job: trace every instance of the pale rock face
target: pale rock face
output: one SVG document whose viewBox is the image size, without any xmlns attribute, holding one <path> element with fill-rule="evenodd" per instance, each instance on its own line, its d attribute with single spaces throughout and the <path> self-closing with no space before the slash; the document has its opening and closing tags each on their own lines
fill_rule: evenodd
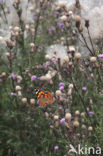
<svg viewBox="0 0 103 156">
<path fill-rule="evenodd" d="M 91 35 L 93 39 L 100 38 L 102 38 L 103 34 L 103 0 L 79 0 L 81 5 L 81 17 L 82 15 L 83 19 L 88 18 L 90 21 L 90 29 Z M 67 9 L 70 9 L 72 10 L 74 8 L 75 0 L 58 0 L 59 2 L 61 1 L 66 3 L 68 5 L 65 5 L 69 8 Z"/>
<path fill-rule="evenodd" d="M 60 58 L 61 62 L 62 64 L 64 60 L 64 59 L 67 55 L 67 49 L 63 46 L 59 44 L 54 44 L 56 45 L 49 46 L 46 51 L 46 53 L 51 57 L 49 58 L 56 57 L 57 59 Z M 56 52 L 56 55 L 54 55 L 54 52 Z"/>
<path fill-rule="evenodd" d="M 103 37 L 103 0 L 80 0 L 81 8 L 81 17 L 82 15 L 83 19 L 88 18 L 90 21 L 90 33 L 94 42 L 98 39 L 103 38 L 102 35 Z M 2 18 L 0 18 L 0 35 L 4 37 L 9 37 L 8 27 L 13 24 L 15 26 L 17 26 L 19 22 L 19 21 L 15 8 L 13 6 L 13 1 L 15 0 L 4 0 L 6 1 L 6 5 L 8 9 L 5 9 L 8 11 L 7 16 L 8 21 L 8 25 L 3 22 Z M 35 3 L 33 7 L 32 1 L 33 2 L 35 1 L 33 0 L 28 4 L 28 0 L 22 0 L 21 3 L 21 7 L 23 10 L 22 18 L 26 24 L 27 23 L 32 22 L 33 16 L 32 11 L 29 10 L 31 9 L 29 8 L 34 7 L 35 10 Z M 75 0 L 57 0 L 57 2 L 61 2 L 59 1 L 65 2 L 67 7 L 72 10 L 74 6 L 75 2 Z M 85 53 L 86 49 L 82 47 L 80 43 L 78 43 L 79 46 L 82 52 Z M 87 33 L 85 33 L 86 37 L 87 39 Z"/>
</svg>

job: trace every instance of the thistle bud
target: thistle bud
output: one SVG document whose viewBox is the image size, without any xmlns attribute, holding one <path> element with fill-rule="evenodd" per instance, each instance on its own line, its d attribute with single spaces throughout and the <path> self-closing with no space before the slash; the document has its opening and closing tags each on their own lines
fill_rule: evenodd
<svg viewBox="0 0 103 156">
<path fill-rule="evenodd" d="M 81 21 L 81 17 L 80 16 L 76 16 L 75 19 L 76 23 L 76 27 L 79 28 L 80 28 Z"/>
<path fill-rule="evenodd" d="M 22 98 L 22 103 L 25 104 L 27 103 L 27 98 Z"/>
<path fill-rule="evenodd" d="M 65 119 L 70 120 L 71 120 L 71 114 L 70 113 L 66 113 L 65 118 Z"/>
<path fill-rule="evenodd" d="M 76 53 L 75 55 L 75 59 L 80 59 L 81 58 L 81 54 L 80 53 Z"/>
<path fill-rule="evenodd" d="M 90 62 L 94 63 L 95 62 L 97 61 L 96 57 L 90 57 Z"/>
<path fill-rule="evenodd" d="M 16 86 L 15 90 L 16 88 L 16 91 L 20 91 L 21 89 L 21 87 L 20 86 Z"/>
<path fill-rule="evenodd" d="M 74 121 L 73 125 L 75 126 L 73 127 L 77 127 L 75 128 L 79 127 L 79 122 L 78 121 Z"/>
<path fill-rule="evenodd" d="M 35 99 L 30 99 L 30 102 L 33 106 L 35 103 Z"/>
<path fill-rule="evenodd" d="M 56 95 L 59 96 L 61 95 L 61 91 L 60 90 L 56 90 Z"/>
<path fill-rule="evenodd" d="M 88 129 L 88 131 L 93 131 L 93 127 L 89 126 Z"/>
<path fill-rule="evenodd" d="M 87 27 L 88 29 L 89 25 L 89 19 L 85 19 L 85 27 Z"/>
<path fill-rule="evenodd" d="M 54 117 L 54 120 L 58 120 L 59 118 L 58 114 L 57 116 L 56 114 Z"/>
</svg>

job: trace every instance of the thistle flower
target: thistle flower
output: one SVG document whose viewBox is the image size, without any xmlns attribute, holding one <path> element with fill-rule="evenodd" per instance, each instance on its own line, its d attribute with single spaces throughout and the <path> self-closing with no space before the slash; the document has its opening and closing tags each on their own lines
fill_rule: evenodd
<svg viewBox="0 0 103 156">
<path fill-rule="evenodd" d="M 78 121 L 74 121 L 74 124 L 73 122 L 74 127 L 78 127 L 79 126 L 79 122 Z"/>
<path fill-rule="evenodd" d="M 17 86 L 15 87 L 16 91 L 20 91 L 21 89 L 21 87 L 19 86 Z"/>
<path fill-rule="evenodd" d="M 10 96 L 15 96 L 16 95 L 13 91 L 12 93 L 11 91 Z"/>
<path fill-rule="evenodd" d="M 97 57 L 90 57 L 90 62 L 94 63 L 94 61 L 95 63 L 97 59 L 95 58 Z"/>
<path fill-rule="evenodd" d="M 31 81 L 34 81 L 37 77 L 38 76 L 34 75 L 31 77 Z"/>
<path fill-rule="evenodd" d="M 81 17 L 80 16 L 76 16 L 75 19 L 76 23 L 76 27 L 79 28 L 80 28 L 81 21 Z"/>
<path fill-rule="evenodd" d="M 82 90 L 85 91 L 88 89 L 86 87 L 82 87 Z"/>
<path fill-rule="evenodd" d="M 35 104 L 35 99 L 30 99 L 30 103 L 33 104 Z"/>
<path fill-rule="evenodd" d="M 87 27 L 88 29 L 89 25 L 89 19 L 85 19 L 85 27 Z"/>
<path fill-rule="evenodd" d="M 59 146 L 55 146 L 54 149 L 55 151 L 59 150 Z"/>
<path fill-rule="evenodd" d="M 62 7 L 66 7 L 66 3 L 61 1 L 59 3 L 60 8 L 61 7 L 62 9 Z"/>
<path fill-rule="evenodd" d="M 8 52 L 6 52 L 5 56 L 6 54 L 6 57 L 10 58 L 10 53 Z"/>
<path fill-rule="evenodd" d="M 75 59 L 80 59 L 81 58 L 81 54 L 80 53 L 76 53 L 75 55 Z"/>
<path fill-rule="evenodd" d="M 70 120 L 71 120 L 71 114 L 70 113 L 66 113 L 65 118 L 65 119 Z"/>
<path fill-rule="evenodd" d="M 61 91 L 60 90 L 56 90 L 56 95 L 59 96 L 61 95 Z"/>
<path fill-rule="evenodd" d="M 60 20 L 66 22 L 67 20 L 67 16 L 63 15 L 63 17 L 62 15 L 60 19 L 62 19 Z"/>
<path fill-rule="evenodd" d="M 90 117 L 91 116 L 95 113 L 91 111 L 89 113 Z"/>
<path fill-rule="evenodd" d="M 77 116 L 80 115 L 80 111 L 78 110 L 76 111 L 75 112 L 76 117 Z"/>
<path fill-rule="evenodd" d="M 65 26 L 64 23 L 60 23 L 58 24 L 60 29 L 61 29 Z"/>
<path fill-rule="evenodd" d="M 65 122 L 65 118 L 62 118 L 60 121 L 61 125 L 62 124 Z"/>
<path fill-rule="evenodd" d="M 6 73 L 4 72 L 3 71 L 1 75 L 3 78 L 6 77 Z"/>
<path fill-rule="evenodd" d="M 69 88 L 72 89 L 73 88 L 73 84 L 69 84 Z"/>
<path fill-rule="evenodd" d="M 45 55 L 45 57 L 48 61 L 50 58 L 50 57 L 47 53 L 47 55 Z"/>
<path fill-rule="evenodd" d="M 23 104 L 26 104 L 27 102 L 27 98 L 22 98 L 22 100 L 21 100 Z"/>
<path fill-rule="evenodd" d="M 49 73 L 45 75 L 45 79 L 47 80 L 51 80 L 51 78 L 52 78 L 50 74 Z"/>
<path fill-rule="evenodd" d="M 54 56 L 52 59 L 52 62 L 55 62 L 56 58 Z"/>
<path fill-rule="evenodd" d="M 88 129 L 88 131 L 93 131 L 93 127 L 89 126 Z"/>
<path fill-rule="evenodd" d="M 64 90 L 64 86 L 60 86 L 59 89 L 60 90 L 62 90 L 60 91 Z"/>
<path fill-rule="evenodd" d="M 58 114 L 57 116 L 56 114 L 54 117 L 54 120 L 58 120 L 59 118 Z"/>
<path fill-rule="evenodd" d="M 98 57 L 99 58 L 101 58 L 99 59 L 103 58 L 103 54 L 99 54 Z"/>
</svg>

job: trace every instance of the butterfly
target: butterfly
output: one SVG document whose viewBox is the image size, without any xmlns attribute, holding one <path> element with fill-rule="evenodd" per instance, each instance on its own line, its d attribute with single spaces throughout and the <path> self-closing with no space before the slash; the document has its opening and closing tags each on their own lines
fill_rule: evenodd
<svg viewBox="0 0 103 156">
<path fill-rule="evenodd" d="M 49 92 L 45 92 L 41 90 L 39 91 L 38 89 L 36 92 L 37 96 L 37 100 L 40 102 L 38 102 L 40 106 L 44 107 L 48 105 L 48 104 L 52 104 L 54 101 L 53 95 Z"/>
</svg>

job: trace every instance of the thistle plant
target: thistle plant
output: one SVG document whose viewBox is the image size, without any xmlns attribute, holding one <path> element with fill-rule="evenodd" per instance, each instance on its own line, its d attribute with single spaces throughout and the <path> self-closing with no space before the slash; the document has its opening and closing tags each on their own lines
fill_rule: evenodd
<svg viewBox="0 0 103 156">
<path fill-rule="evenodd" d="M 36 6 L 36 10 L 32 8 L 31 9 L 33 16 L 32 22 L 26 23 L 22 16 L 23 11 L 21 7 L 21 0 L 16 0 L 13 4 L 19 18 L 19 22 L 17 26 L 11 25 L 9 27 L 10 37 L 5 39 L 5 46 L 4 50 L 1 54 L 0 61 L 1 68 L 0 69 L 0 129 L 1 134 L 0 137 L 0 155 L 5 156 L 5 155 L 10 156 L 47 156 L 60 156 L 64 155 L 68 156 L 73 154 L 69 152 L 71 144 L 77 149 L 79 143 L 82 146 L 86 145 L 96 148 L 99 146 L 102 151 L 103 141 L 103 130 L 102 115 L 103 107 L 102 109 L 103 95 L 103 51 L 96 51 L 89 31 L 89 21 L 87 18 L 83 28 L 81 24 L 82 19 L 79 15 L 74 18 L 74 13 L 67 9 L 66 4 L 62 2 L 58 4 L 52 0 L 28 1 L 28 6 L 31 4 Z M 49 92 L 53 95 L 53 103 L 44 107 L 40 107 L 38 97 L 35 90 L 42 90 L 44 93 Z M 77 44 L 79 39 L 86 46 L 90 53 L 86 58 L 78 51 Z M 85 26 L 92 49 L 89 46 L 83 33 L 83 30 Z M 2 36 L 0 40 L 4 40 Z M 94 153 L 91 150 L 91 155 Z M 48 49 L 49 45 L 51 49 Z"/>
</svg>

